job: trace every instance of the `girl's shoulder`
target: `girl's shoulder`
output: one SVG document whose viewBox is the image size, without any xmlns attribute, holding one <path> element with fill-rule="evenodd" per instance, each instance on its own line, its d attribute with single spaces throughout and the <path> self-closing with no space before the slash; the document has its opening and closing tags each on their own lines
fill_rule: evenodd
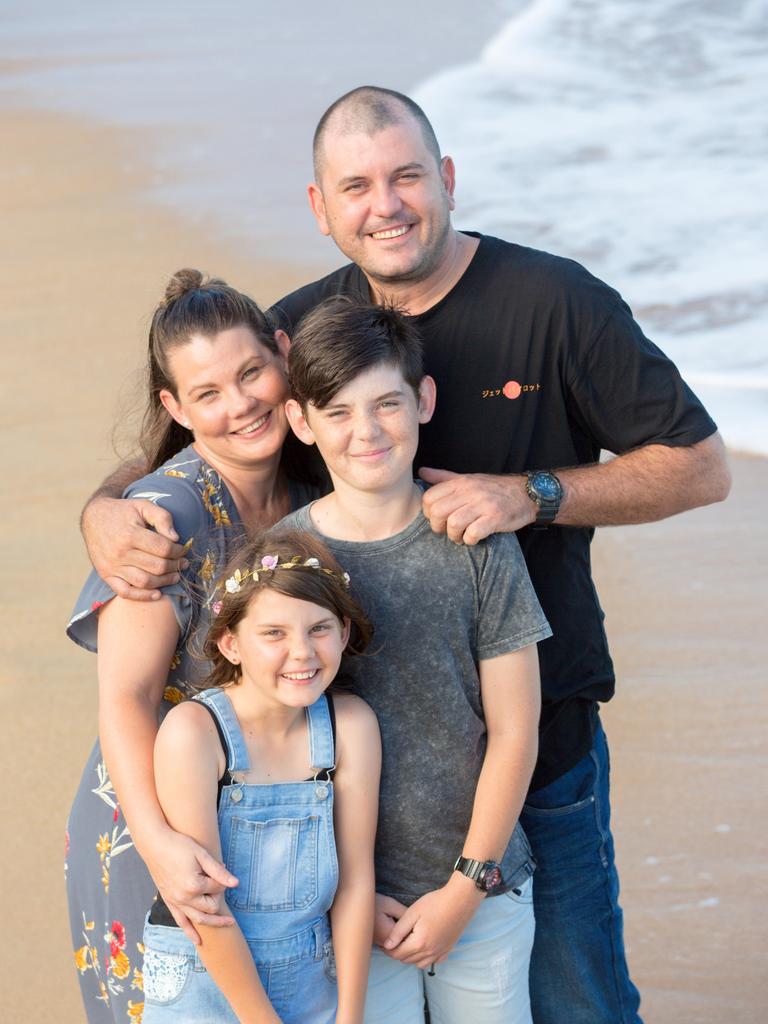
<svg viewBox="0 0 768 1024">
<path fill-rule="evenodd" d="M 195 700 L 184 700 L 172 708 L 165 717 L 158 732 L 156 742 L 156 753 L 163 758 L 174 761 L 182 767 L 190 759 L 208 759 L 215 760 L 220 777 L 226 766 L 226 759 L 214 718 L 206 706 Z"/>
<path fill-rule="evenodd" d="M 337 740 L 340 750 L 346 745 L 371 744 L 377 749 L 380 745 L 378 721 L 375 714 L 369 705 L 359 696 L 349 693 L 333 693 L 333 700 L 337 733 Z"/>
</svg>

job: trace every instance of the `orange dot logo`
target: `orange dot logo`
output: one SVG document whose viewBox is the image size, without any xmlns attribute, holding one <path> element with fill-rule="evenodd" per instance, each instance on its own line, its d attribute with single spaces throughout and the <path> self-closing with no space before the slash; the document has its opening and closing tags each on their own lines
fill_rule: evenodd
<svg viewBox="0 0 768 1024">
<path fill-rule="evenodd" d="M 511 400 L 517 399 L 520 395 L 522 390 L 521 386 L 517 381 L 509 380 L 504 386 L 502 390 L 505 397 Z"/>
</svg>

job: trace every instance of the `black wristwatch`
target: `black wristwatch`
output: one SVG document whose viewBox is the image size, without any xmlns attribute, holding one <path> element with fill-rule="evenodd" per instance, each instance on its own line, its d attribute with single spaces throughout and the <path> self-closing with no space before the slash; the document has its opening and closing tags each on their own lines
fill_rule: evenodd
<svg viewBox="0 0 768 1024">
<path fill-rule="evenodd" d="M 482 862 L 461 856 L 455 862 L 454 869 L 460 872 L 473 881 L 478 889 L 485 894 L 500 887 L 503 883 L 502 873 L 498 864 L 493 861 Z"/>
<path fill-rule="evenodd" d="M 563 490 L 560 480 L 551 471 L 527 471 L 527 477 L 526 490 L 528 495 L 538 508 L 536 519 L 532 525 L 533 529 L 545 529 L 554 521 L 559 511 L 563 494 Z"/>
</svg>

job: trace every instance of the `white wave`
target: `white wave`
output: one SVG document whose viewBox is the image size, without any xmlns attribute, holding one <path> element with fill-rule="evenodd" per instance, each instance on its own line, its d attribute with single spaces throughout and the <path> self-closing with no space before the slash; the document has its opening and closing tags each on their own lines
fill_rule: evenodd
<svg viewBox="0 0 768 1024">
<path fill-rule="evenodd" d="M 768 155 L 768 60 L 768 2 L 728 0 L 535 0 L 488 43 L 476 62 L 444 71 L 421 85 L 414 95 L 431 117 L 443 146 L 457 161 L 457 224 L 570 256 L 622 291 L 647 329 L 709 396 L 717 379 L 712 407 L 729 442 L 768 453 L 768 399 L 764 385 L 768 372 L 768 193 L 765 168 Z M 751 392 L 745 402 L 723 400 L 723 393 Z"/>
</svg>

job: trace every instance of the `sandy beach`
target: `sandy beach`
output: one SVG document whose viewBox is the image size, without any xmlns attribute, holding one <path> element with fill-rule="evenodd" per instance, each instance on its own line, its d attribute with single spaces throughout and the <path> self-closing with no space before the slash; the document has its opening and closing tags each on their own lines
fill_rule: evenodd
<svg viewBox="0 0 768 1024">
<path fill-rule="evenodd" d="M 216 272 L 268 303 L 312 274 L 298 262 L 284 266 L 256 264 L 230 244 L 141 198 L 144 183 L 132 133 L 74 118 L 21 109 L 0 111 L 0 130 L 7 152 L 0 173 L 0 219 L 4 226 L 0 304 L 4 359 L 2 421 L 7 526 L 0 541 L 4 571 L 2 688 L 4 708 L 0 770 L 4 834 L 2 872 L 11 907 L 3 917 L 3 1021 L 29 1023 L 82 1020 L 66 918 L 62 874 L 63 836 L 67 810 L 96 730 L 95 660 L 65 639 L 62 628 L 88 565 L 76 526 L 86 496 L 113 465 L 112 423 L 119 418 L 123 437 L 130 436 L 130 406 L 144 352 L 147 318 L 170 272 L 185 264 Z M 768 931 L 759 907 L 767 892 L 768 839 L 758 811 L 766 792 L 764 572 L 768 551 L 764 507 L 768 491 L 768 461 L 734 454 L 734 489 L 729 502 L 657 524 L 600 531 L 595 546 L 596 573 L 619 679 L 617 699 L 604 710 L 613 758 L 614 815 L 630 963 L 643 996 L 646 1024 L 755 1024 L 768 1010 L 764 960 Z"/>
</svg>

